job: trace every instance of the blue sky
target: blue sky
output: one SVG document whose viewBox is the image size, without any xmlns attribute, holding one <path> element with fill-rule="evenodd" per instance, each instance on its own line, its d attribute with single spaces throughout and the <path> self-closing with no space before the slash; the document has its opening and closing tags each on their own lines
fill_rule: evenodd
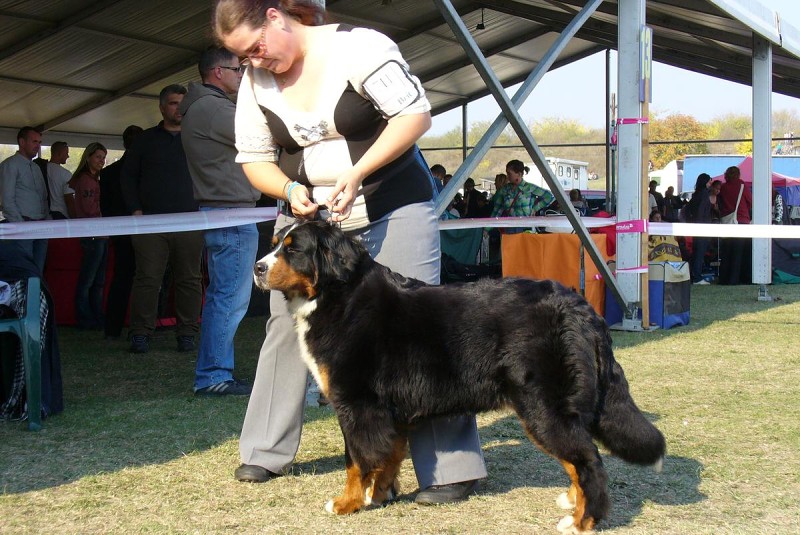
<svg viewBox="0 0 800 535">
<path fill-rule="evenodd" d="M 603 128 L 605 121 L 605 53 L 600 53 L 546 74 L 520 109 L 520 116 L 527 122 L 553 117 L 574 119 L 589 127 Z M 729 113 L 751 114 L 751 87 L 725 81 L 656 63 L 653 68 L 653 98 L 651 110 L 663 116 L 675 113 L 689 114 L 704 122 Z M 763 4 L 778 12 L 783 20 L 800 30 L 800 11 L 797 0 L 759 0 Z M 500 110 L 491 97 L 486 97 L 468 105 L 468 119 L 471 123 L 477 121 L 493 121 Z M 439 135 L 461 125 L 461 107 L 434 117 L 430 134 Z M 773 110 L 793 110 L 800 114 L 800 100 L 773 93 Z M 617 56 L 612 52 L 612 85 L 615 85 L 616 70 L 614 64 Z M 513 96 L 516 86 L 509 89 L 509 94 Z"/>
</svg>

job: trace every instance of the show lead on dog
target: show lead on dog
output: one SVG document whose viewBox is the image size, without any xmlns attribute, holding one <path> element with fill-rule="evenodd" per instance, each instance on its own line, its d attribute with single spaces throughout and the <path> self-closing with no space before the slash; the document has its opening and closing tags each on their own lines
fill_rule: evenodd
<svg viewBox="0 0 800 535">
<path fill-rule="evenodd" d="M 415 143 L 431 125 L 430 106 L 419 80 L 411 74 L 395 43 L 376 31 L 339 24 L 324 25 L 325 12 L 318 2 L 307 0 L 220 0 L 216 5 L 212 21 L 216 37 L 226 48 L 250 61 L 239 90 L 236 115 L 237 158 L 254 187 L 289 204 L 276 222 L 276 233 L 299 219 L 314 218 L 321 202 L 331 208 L 331 219 L 362 243 L 375 259 L 404 275 L 436 285 L 439 281 L 440 248 L 431 177 Z M 284 296 L 272 291 L 270 316 L 240 441 L 241 465 L 234 474 L 242 481 L 264 481 L 287 470 L 294 458 L 300 441 L 307 371 Z M 475 481 L 486 476 L 477 428 L 472 415 L 422 421 L 410 436 L 411 452 L 420 488 L 417 503 L 443 503 L 463 499 L 475 488 Z"/>
</svg>

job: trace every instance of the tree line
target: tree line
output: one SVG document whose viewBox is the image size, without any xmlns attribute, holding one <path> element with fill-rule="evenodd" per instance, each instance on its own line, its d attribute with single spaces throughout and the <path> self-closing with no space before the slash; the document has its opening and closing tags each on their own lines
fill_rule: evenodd
<svg viewBox="0 0 800 535">
<path fill-rule="evenodd" d="M 652 112 L 649 131 L 651 145 L 649 157 L 655 169 L 660 169 L 673 160 L 682 158 L 688 154 L 752 154 L 752 143 L 748 141 L 721 141 L 726 140 L 747 140 L 752 138 L 752 119 L 747 114 L 727 114 L 702 123 L 690 115 L 678 114 L 661 115 Z M 589 162 L 589 172 L 597 173 L 605 183 L 606 168 L 606 129 L 587 127 L 576 120 L 551 117 L 527 124 L 528 129 L 546 157 L 556 157 Z M 477 179 L 488 179 L 505 170 L 506 163 L 513 158 L 526 162 L 532 161 L 512 128 L 507 126 L 471 176 Z M 429 165 L 440 163 L 452 174 L 462 162 L 462 132 L 460 126 L 440 135 L 423 137 L 419 144 Z M 772 124 L 772 138 L 779 138 L 790 132 L 800 133 L 800 115 L 794 110 L 773 111 Z M 471 123 L 467 135 L 468 145 L 473 148 L 492 124 L 488 120 Z M 773 149 L 780 143 L 774 140 Z"/>
</svg>

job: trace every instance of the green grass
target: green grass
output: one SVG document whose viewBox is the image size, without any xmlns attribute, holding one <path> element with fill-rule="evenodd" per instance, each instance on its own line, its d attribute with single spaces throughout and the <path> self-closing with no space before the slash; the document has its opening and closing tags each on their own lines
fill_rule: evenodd
<svg viewBox="0 0 800 535">
<path fill-rule="evenodd" d="M 258 485 L 237 483 L 231 475 L 238 463 L 238 435 L 246 407 L 246 399 L 195 399 L 191 393 L 194 358 L 174 352 L 173 332 L 159 333 L 151 352 L 142 356 L 128 354 L 125 342 L 103 342 L 98 334 L 60 329 L 66 411 L 45 421 L 43 431 L 31 434 L 22 423 L 0 423 L 0 533 L 553 533 L 562 514 L 553 501 L 569 482 L 559 464 L 530 445 L 512 414 L 498 411 L 478 417 L 489 475 L 478 494 L 461 504 L 434 508 L 417 506 L 412 502 L 416 484 L 409 459 L 400 478 L 404 493 L 397 504 L 347 517 L 334 517 L 322 511 L 325 501 L 339 492 L 344 482 L 342 440 L 331 410 L 308 409 L 302 443 L 291 475 Z M 800 406 L 798 330 L 800 326 L 800 286 L 770 287 L 774 302 L 757 302 L 755 287 L 693 287 L 691 326 L 647 333 L 614 332 L 616 357 L 625 368 L 635 400 L 667 436 L 668 456 L 660 475 L 604 455 L 613 505 L 610 517 L 599 526 L 603 532 L 619 534 L 794 533 L 800 520 Z M 236 341 L 238 376 L 252 379 L 264 330 L 264 318 L 247 318 Z"/>
</svg>

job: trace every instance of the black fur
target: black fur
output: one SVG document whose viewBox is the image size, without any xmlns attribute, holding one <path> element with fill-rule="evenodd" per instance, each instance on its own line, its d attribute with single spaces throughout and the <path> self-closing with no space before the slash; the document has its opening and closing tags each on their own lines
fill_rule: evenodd
<svg viewBox="0 0 800 535">
<path fill-rule="evenodd" d="M 276 253 L 291 269 L 313 281 L 315 293 L 298 299 L 316 300 L 316 308 L 307 318 L 306 342 L 315 362 L 328 373 L 327 395 L 337 413 L 350 457 L 366 472 L 382 465 L 399 433 L 421 418 L 511 407 L 516 411 L 529 435 L 546 452 L 575 466 L 586 501 L 586 516 L 600 521 L 609 510 L 605 471 L 593 437 L 627 462 L 654 465 L 666 453 L 663 435 L 642 415 L 630 396 L 623 370 L 614 359 L 607 325 L 582 296 L 554 281 L 515 278 L 489 279 L 461 285 L 431 286 L 402 276 L 373 261 L 365 250 L 335 227 L 315 222 L 297 226 L 279 239 L 291 244 Z M 270 279 L 263 265 L 255 270 L 261 279 Z"/>
</svg>

